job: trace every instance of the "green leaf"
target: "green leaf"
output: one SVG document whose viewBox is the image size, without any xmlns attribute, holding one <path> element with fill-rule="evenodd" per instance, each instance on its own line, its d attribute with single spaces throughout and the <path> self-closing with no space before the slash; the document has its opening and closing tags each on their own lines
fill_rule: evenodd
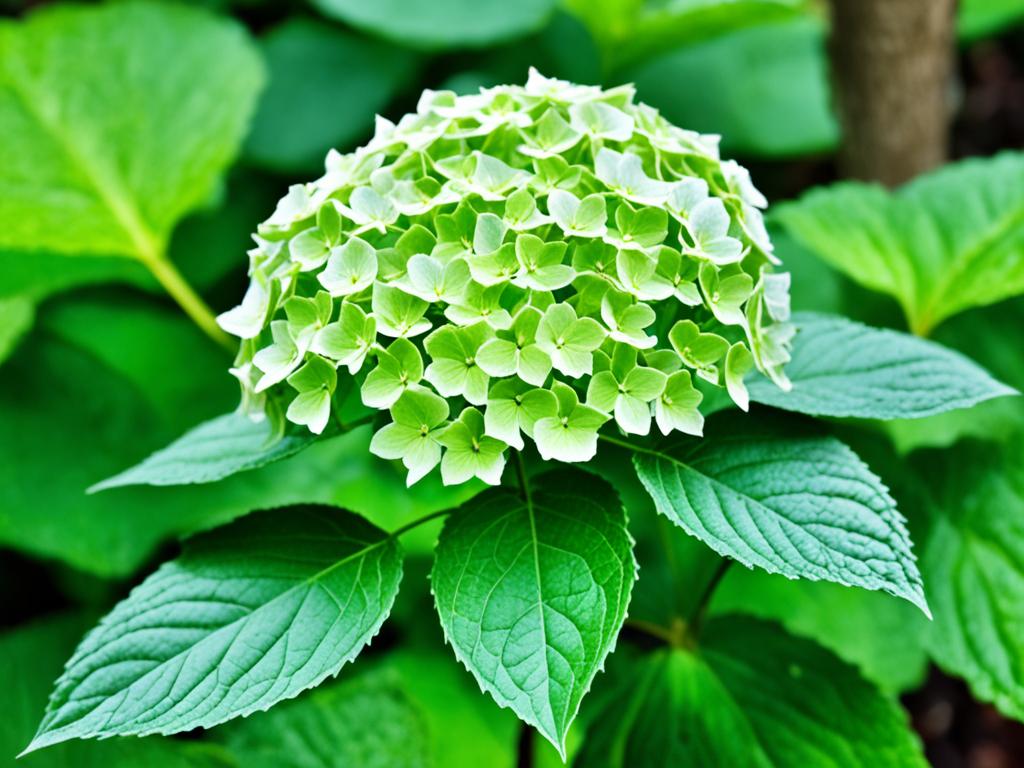
<svg viewBox="0 0 1024 768">
<path fill-rule="evenodd" d="M 245 148 L 246 157 L 273 170 L 297 171 L 316 170 L 322 166 L 324 156 L 330 148 L 345 149 L 372 131 L 374 114 L 382 113 L 394 96 L 411 79 L 417 59 L 409 51 L 355 35 L 324 23 L 302 18 L 292 18 L 270 30 L 262 39 L 261 46 L 269 71 L 268 87 L 262 97 Z"/>
<path fill-rule="evenodd" d="M 401 578 L 401 561 L 396 541 L 358 516 L 335 508 L 309 506 L 259 512 L 188 541 L 181 556 L 161 567 L 120 604 L 83 640 L 58 682 L 30 751 L 74 738 L 174 733 L 215 724 L 265 709 L 325 680 L 354 658 L 376 634 L 390 610 Z"/>
<path fill-rule="evenodd" d="M 1020 24 L 1024 17 L 1024 7 L 1016 0 L 963 0 L 958 7 L 957 30 L 960 41 L 971 41 L 996 34 Z"/>
<path fill-rule="evenodd" d="M 710 0 L 685 0 L 671 3 L 641 2 L 634 0 L 568 0 L 564 5 L 585 23 L 601 47 L 607 66 L 614 70 L 637 61 L 647 59 L 661 52 L 710 40 L 744 27 L 767 25 L 772 22 L 790 19 L 806 12 L 806 0 Z"/>
<path fill-rule="evenodd" d="M 964 677 L 977 698 L 990 702 L 1010 718 L 1024 719 L 1024 629 L 1022 607 L 1024 603 L 1024 436 L 1019 436 L 1003 448 L 965 441 L 951 451 L 919 453 L 915 463 L 918 475 L 930 489 L 927 505 L 932 517 L 922 561 L 930 601 L 934 607 L 935 621 L 926 639 L 933 660 L 949 673 Z"/>
<path fill-rule="evenodd" d="M 576 471 L 547 474 L 537 481 L 525 500 L 506 489 L 492 489 L 455 512 L 446 523 L 439 541 L 431 580 L 442 625 L 457 656 L 499 705 L 510 707 L 525 722 L 535 727 L 564 754 L 566 733 L 592 681 L 612 649 L 625 616 L 636 569 L 624 511 L 614 490 L 599 478 Z"/>
<path fill-rule="evenodd" d="M 341 764 L 371 768 L 425 768 L 429 763 L 429 735 L 421 714 L 401 688 L 399 676 L 386 670 L 375 670 L 322 687 L 294 701 L 283 704 L 266 713 L 255 715 L 228 729 L 226 742 L 233 756 L 247 768 L 332 768 Z"/>
<path fill-rule="evenodd" d="M 164 260 L 171 230 L 184 215 L 210 201 L 244 134 L 262 79 L 259 57 L 240 26 L 197 9 L 177 5 L 130 3 L 107 6 L 50 8 L 0 29 L 4 54 L 0 69 L 0 121 L 6 128 L 0 159 L 0 246 L 82 256 L 138 258 L 149 265 Z"/>
<path fill-rule="evenodd" d="M 16 761 L 12 758 L 31 740 L 53 682 L 87 625 L 82 616 L 63 614 L 27 625 L 0 635 L 0 676 L 5 682 L 5 694 L 0 703 L 0 752 L 8 764 L 36 768 L 110 768 L 116 766 L 145 766 L 149 768 L 224 768 L 231 763 L 229 754 L 217 745 L 159 738 L 115 738 L 98 742 L 78 742 L 59 745 Z"/>
<path fill-rule="evenodd" d="M 800 155 L 833 150 L 838 142 L 838 127 L 830 108 L 823 25 L 815 18 L 803 18 L 737 31 L 702 43 L 681 47 L 626 71 L 622 78 L 636 82 L 638 98 L 661 111 L 671 122 L 700 132 L 721 133 L 725 152 L 773 157 Z M 696 83 L 700 87 L 678 88 L 677 83 Z M 749 3 L 730 3 L 731 8 Z"/>
<path fill-rule="evenodd" d="M 815 643 L 790 635 L 776 625 L 742 616 L 713 619 L 701 634 L 699 652 L 682 649 L 663 650 L 623 662 L 629 665 L 619 672 L 619 685 L 593 720 L 576 764 L 582 768 L 659 765 L 722 765 L 764 768 L 800 768 L 811 765 L 823 768 L 900 767 L 928 765 L 900 707 L 864 680 L 854 669 Z"/>
<path fill-rule="evenodd" d="M 1017 393 L 1013 389 L 998 382 L 968 358 L 941 345 L 891 330 L 872 328 L 840 317 L 799 312 L 794 318 L 799 330 L 795 338 L 791 360 L 785 370 L 793 385 L 791 392 L 785 392 L 761 377 L 747 381 L 751 400 L 782 409 L 819 416 L 888 419 L 920 418 L 947 411 L 969 407 L 983 401 Z"/>
<path fill-rule="evenodd" d="M 316 441 L 317 437 L 304 429 L 281 437 L 276 435 L 269 420 L 255 421 L 238 412 L 233 412 L 200 424 L 166 447 L 152 454 L 139 464 L 94 485 L 87 490 L 92 493 L 113 488 L 135 485 L 170 486 L 214 482 L 238 473 L 255 469 L 299 453 Z"/>
<path fill-rule="evenodd" d="M 991 158 L 962 161 L 921 177 L 891 193 L 876 185 L 846 182 L 811 191 L 798 201 L 778 206 L 773 213 L 797 241 L 838 270 L 868 288 L 893 296 L 900 304 L 913 331 L 924 336 L 945 319 L 966 309 L 994 303 L 1024 291 L 1024 152 L 1006 152 Z"/>
<path fill-rule="evenodd" d="M 495 0 L 438 0 L 427 5 L 413 0 L 391 0 L 370 4 L 355 0 L 314 0 L 314 4 L 326 15 L 340 20 L 362 30 L 416 49 L 433 50 L 467 47 L 479 47 L 526 34 L 541 27 L 554 9 L 555 0 L 523 0 L 512 5 Z"/>
<path fill-rule="evenodd" d="M 790 425 L 763 423 L 750 427 L 750 416 L 740 420 L 718 418 L 716 432 L 700 441 L 690 441 L 673 450 L 639 452 L 633 458 L 638 475 L 663 515 L 722 555 L 788 577 L 830 581 L 872 590 L 882 590 L 906 599 L 929 614 L 905 522 L 884 485 L 848 447 L 834 438 L 804 435 Z"/>
<path fill-rule="evenodd" d="M 913 606 L 888 594 L 848 588 L 834 583 L 787 579 L 760 571 L 732 568 L 714 591 L 709 613 L 720 615 L 739 612 L 779 622 L 790 632 L 815 641 L 857 667 L 866 678 L 887 694 L 899 694 L 916 688 L 923 683 L 928 671 L 928 660 L 924 641 L 930 622 Z"/>
<path fill-rule="evenodd" d="M 29 298 L 18 296 L 0 298 L 0 364 L 13 352 L 23 335 L 31 328 L 35 314 L 33 302 Z"/>
</svg>

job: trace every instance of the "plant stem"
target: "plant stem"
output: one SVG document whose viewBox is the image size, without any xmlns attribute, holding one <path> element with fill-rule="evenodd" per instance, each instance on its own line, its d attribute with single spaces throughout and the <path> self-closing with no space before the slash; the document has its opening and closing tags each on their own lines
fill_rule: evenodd
<svg viewBox="0 0 1024 768">
<path fill-rule="evenodd" d="M 689 625 L 691 635 L 695 637 L 698 635 L 706 615 L 709 605 L 714 593 L 733 561 L 729 558 L 723 558 L 707 583 L 701 596 L 691 615 Z"/>
<path fill-rule="evenodd" d="M 398 528 L 390 534 L 390 538 L 396 538 L 415 528 L 433 520 L 450 514 L 453 510 L 445 509 L 428 514 L 412 521 Z"/>
<path fill-rule="evenodd" d="M 515 451 L 515 462 L 516 472 L 522 498 L 529 506 L 531 503 L 531 494 L 530 487 L 526 473 L 521 451 Z"/>
<path fill-rule="evenodd" d="M 534 748 L 534 737 L 533 728 L 523 722 L 521 728 L 517 746 L 517 768 L 534 768 L 535 763 Z"/>
<path fill-rule="evenodd" d="M 167 292 L 206 335 L 219 345 L 232 353 L 236 351 L 237 343 L 217 325 L 213 312 L 169 260 L 163 256 L 151 251 L 146 254 L 141 260 Z"/>
<path fill-rule="evenodd" d="M 681 643 L 681 634 L 659 624 L 641 619 L 627 619 L 624 626 L 654 638 L 673 647 L 679 647 Z"/>
<path fill-rule="evenodd" d="M 641 453 L 659 457 L 663 455 L 659 451 L 641 446 L 638 446 L 629 442 L 609 435 L 599 434 L 598 439 L 611 444 L 618 446 L 636 453 Z"/>
</svg>

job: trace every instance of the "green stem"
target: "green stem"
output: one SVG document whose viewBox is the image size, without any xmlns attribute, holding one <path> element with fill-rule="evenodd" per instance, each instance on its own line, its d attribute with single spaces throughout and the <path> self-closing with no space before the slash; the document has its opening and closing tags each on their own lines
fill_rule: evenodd
<svg viewBox="0 0 1024 768">
<path fill-rule="evenodd" d="M 406 533 L 411 530 L 435 519 L 451 514 L 452 510 L 446 509 L 428 514 L 412 521 L 398 528 L 390 534 L 390 538 L 396 538 Z"/>
<path fill-rule="evenodd" d="M 531 503 L 531 494 L 530 487 L 525 470 L 525 466 L 522 457 L 521 451 L 515 451 L 515 464 L 517 477 L 519 484 L 522 498 L 529 506 Z"/>
<path fill-rule="evenodd" d="M 609 435 L 599 434 L 598 439 L 603 441 L 637 453 L 641 453 L 654 456 L 663 457 L 662 453 L 656 450 L 633 444 L 629 442 Z"/>
<path fill-rule="evenodd" d="M 149 251 L 141 260 L 167 292 L 206 335 L 233 354 L 237 348 L 236 342 L 218 326 L 213 312 L 169 260 L 153 251 Z"/>
<path fill-rule="evenodd" d="M 690 632 L 695 638 L 699 633 L 707 613 L 713 595 L 733 561 L 728 558 L 723 558 L 707 583 L 701 596 L 691 615 L 689 622 Z"/>
</svg>

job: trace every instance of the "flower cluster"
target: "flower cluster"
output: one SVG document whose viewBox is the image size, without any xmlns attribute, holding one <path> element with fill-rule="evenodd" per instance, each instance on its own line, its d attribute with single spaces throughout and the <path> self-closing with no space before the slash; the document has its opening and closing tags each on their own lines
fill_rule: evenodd
<svg viewBox="0 0 1024 768">
<path fill-rule="evenodd" d="M 321 433 L 330 419 L 340 367 L 357 380 L 364 405 L 390 412 L 391 421 L 374 435 L 370 449 L 381 457 L 403 460 L 412 484 L 439 463 L 445 483 L 461 483 L 475 476 L 497 484 L 509 445 L 520 450 L 528 436 L 545 459 L 583 462 L 594 456 L 599 428 L 612 419 L 624 433 L 648 434 L 653 421 L 662 432 L 702 433 L 696 378 L 726 389 L 738 406 L 748 407 L 744 377 L 755 368 L 784 388 L 790 338 L 787 274 L 772 274 L 773 255 L 760 210 L 766 203 L 743 167 L 719 158 L 716 138 L 676 128 L 647 105 L 636 103 L 630 85 L 607 90 L 548 79 L 532 70 L 525 86 L 501 86 L 467 96 L 428 91 L 398 124 L 380 118 L 369 144 L 348 155 L 328 154 L 325 174 L 313 183 L 293 186 L 258 230 L 250 257 L 251 284 L 241 304 L 218 318 L 223 328 L 243 340 L 234 370 L 251 413 L 284 413 L 287 420 Z"/>
</svg>

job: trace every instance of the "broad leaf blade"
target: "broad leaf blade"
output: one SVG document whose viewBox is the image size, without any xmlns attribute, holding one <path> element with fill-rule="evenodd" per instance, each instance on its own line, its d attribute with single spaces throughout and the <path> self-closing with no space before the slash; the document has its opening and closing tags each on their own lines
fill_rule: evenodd
<svg viewBox="0 0 1024 768">
<path fill-rule="evenodd" d="M 884 419 L 912 419 L 972 406 L 983 401 L 1017 392 L 997 381 L 970 359 L 941 345 L 891 330 L 871 328 L 844 318 L 801 312 L 793 318 L 799 330 L 794 342 L 792 360 L 785 368 L 794 388 L 787 393 L 761 377 L 750 380 L 748 387 L 751 400 L 782 409 L 818 416 Z"/>
<path fill-rule="evenodd" d="M 930 486 L 931 528 L 921 563 L 928 583 L 928 596 L 935 609 L 935 622 L 926 638 L 932 658 L 946 671 L 965 678 L 977 698 L 991 702 L 1008 717 L 1024 719 L 1024 551 L 1024 435 L 999 448 L 969 441 L 945 453 L 923 452 L 916 457 L 917 474 Z"/>
<path fill-rule="evenodd" d="M 356 766 L 370 768 L 424 768 L 430 764 L 429 737 L 422 715 L 402 689 L 398 676 L 385 670 L 365 673 L 315 690 L 293 702 L 288 702 L 266 713 L 252 716 L 230 729 L 227 741 L 233 756 L 247 768 L 332 768 L 336 766 Z"/>
<path fill-rule="evenodd" d="M 208 483 L 263 466 L 299 453 L 319 438 L 306 430 L 299 430 L 278 438 L 268 420 L 254 421 L 239 412 L 232 412 L 198 425 L 167 447 L 152 454 L 139 464 L 90 487 L 90 493 L 123 486 L 138 485 L 166 486 Z"/>
<path fill-rule="evenodd" d="M 720 553 L 747 565 L 789 577 L 831 581 L 874 590 L 884 590 L 905 599 L 929 613 L 904 520 L 883 483 L 846 445 L 831 437 L 794 434 L 794 430 L 766 425 L 753 429 L 735 420 L 719 421 L 714 435 L 673 450 L 637 453 L 634 462 L 639 476 L 661 514 Z"/>
<path fill-rule="evenodd" d="M 0 71 L 0 120 L 6 128 L 0 163 L 2 211 L 0 245 L 87 254 L 147 257 L 162 246 L 179 217 L 209 200 L 223 168 L 230 162 L 245 131 L 262 76 L 256 52 L 240 27 L 201 11 L 182 6 L 132 3 L 95 8 L 67 7 L 48 9 L 1 30 L 5 53 Z"/>
<path fill-rule="evenodd" d="M 795 239 L 838 270 L 867 287 L 893 296 L 902 305 L 911 329 L 923 336 L 946 318 L 971 307 L 987 305 L 1024 292 L 1024 152 L 1006 152 L 991 158 L 962 161 L 921 177 L 892 193 L 873 185 L 849 182 L 813 190 L 798 201 L 779 206 L 773 213 Z"/>
<path fill-rule="evenodd" d="M 613 671 L 620 685 L 591 725 L 576 765 L 582 768 L 652 765 L 722 765 L 767 768 L 800 768 L 811 765 L 827 768 L 926 766 L 922 751 L 899 706 L 860 677 L 856 670 L 816 644 L 791 635 L 775 624 L 736 616 L 712 620 L 701 635 L 699 654 L 683 649 L 666 650 L 643 656 L 624 657 Z"/>
<path fill-rule="evenodd" d="M 441 623 L 456 654 L 499 705 L 510 707 L 524 721 L 534 726 L 564 754 L 566 733 L 593 679 L 614 645 L 625 616 L 636 569 L 625 513 L 614 490 L 601 479 L 579 470 L 543 475 L 526 501 L 505 488 L 488 491 L 457 510 L 446 523 L 438 544 L 432 582 Z"/>
<path fill-rule="evenodd" d="M 188 541 L 181 557 L 164 565 L 125 599 L 84 639 L 57 684 L 38 733 L 28 751 L 71 739 L 133 734 L 170 733 L 210 726 L 264 709 L 334 675 L 372 639 L 390 611 L 401 576 L 401 561 L 396 541 L 360 517 L 334 508 L 309 506 L 259 512 Z"/>
</svg>

